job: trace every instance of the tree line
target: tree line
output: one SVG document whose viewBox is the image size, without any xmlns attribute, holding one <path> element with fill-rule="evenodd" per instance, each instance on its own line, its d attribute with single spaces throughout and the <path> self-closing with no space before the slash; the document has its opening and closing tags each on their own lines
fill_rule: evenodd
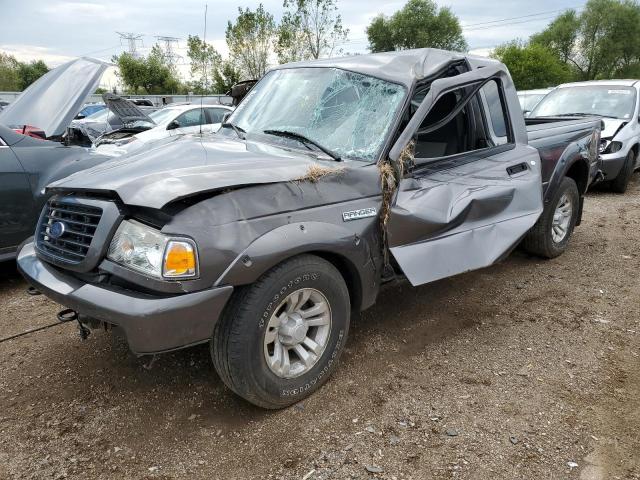
<svg viewBox="0 0 640 480">
<path fill-rule="evenodd" d="M 148 93 L 181 93 L 192 92 L 200 94 L 227 93 L 232 85 L 243 79 L 258 79 L 266 72 L 275 53 L 278 63 L 286 63 L 330 56 L 340 50 L 340 44 L 347 40 L 348 30 L 343 26 L 341 16 L 338 11 L 337 0 L 283 0 L 284 13 L 279 25 L 261 3 L 255 9 L 239 7 L 237 19 L 228 22 L 225 33 L 229 56 L 225 58 L 212 46 L 196 35 L 189 35 L 187 42 L 191 79 L 184 83 L 179 81 L 175 67 L 164 57 L 162 49 L 156 44 L 146 58 L 135 58 L 126 52 L 113 59 L 118 63 L 122 81 L 130 92 L 136 93 L 141 89 Z"/>
<path fill-rule="evenodd" d="M 50 68 L 41 60 L 28 62 L 20 62 L 14 56 L 0 52 L 0 91 L 21 91 L 25 89 L 38 78 L 48 72 Z"/>
<path fill-rule="evenodd" d="M 518 89 L 529 89 L 553 86 L 564 82 L 619 78 L 640 78 L 640 5 L 634 0 L 589 0 L 579 14 L 576 10 L 567 10 L 552 21 L 547 28 L 526 40 L 515 40 L 497 47 L 492 55 L 507 65 Z"/>
</svg>

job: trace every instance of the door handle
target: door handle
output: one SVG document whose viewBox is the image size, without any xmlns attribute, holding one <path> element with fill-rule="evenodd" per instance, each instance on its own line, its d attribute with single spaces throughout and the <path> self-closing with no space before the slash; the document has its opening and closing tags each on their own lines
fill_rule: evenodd
<svg viewBox="0 0 640 480">
<path fill-rule="evenodd" d="M 511 176 L 521 173 L 527 170 L 528 168 L 527 164 L 524 162 L 521 163 L 516 165 L 511 166 L 506 169 L 508 174 Z"/>
</svg>

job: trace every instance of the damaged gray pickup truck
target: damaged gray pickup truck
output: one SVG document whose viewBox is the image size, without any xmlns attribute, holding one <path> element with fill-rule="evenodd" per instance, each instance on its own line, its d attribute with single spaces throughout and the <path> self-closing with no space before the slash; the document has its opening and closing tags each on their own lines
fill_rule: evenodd
<svg viewBox="0 0 640 480">
<path fill-rule="evenodd" d="M 583 195 L 598 169 L 599 119 L 558 119 L 526 127 L 511 78 L 503 65 L 492 60 L 436 50 L 424 49 L 283 65 L 272 70 L 258 82 L 217 134 L 176 138 L 142 154 L 116 159 L 50 185 L 54 195 L 44 208 L 33 240 L 23 245 L 18 257 L 19 269 L 36 288 L 63 305 L 84 325 L 116 326 L 124 332 L 131 350 L 138 354 L 159 353 L 208 342 L 215 367 L 225 384 L 248 401 L 266 408 L 280 408 L 301 400 L 322 385 L 334 370 L 347 339 L 350 315 L 374 304 L 382 283 L 404 276 L 415 286 L 490 265 L 507 256 L 523 239 L 527 249 L 550 258 L 562 252 L 580 216 Z M 538 150 L 527 143 L 530 134 Z"/>
</svg>

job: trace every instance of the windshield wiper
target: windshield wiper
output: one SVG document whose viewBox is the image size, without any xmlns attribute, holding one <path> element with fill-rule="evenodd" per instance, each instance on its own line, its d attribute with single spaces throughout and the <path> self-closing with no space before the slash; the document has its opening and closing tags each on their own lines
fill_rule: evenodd
<svg viewBox="0 0 640 480">
<path fill-rule="evenodd" d="M 292 138 L 297 140 L 304 144 L 309 144 L 314 146 L 331 158 L 336 161 L 341 161 L 341 158 L 333 152 L 325 147 L 303 135 L 299 133 L 291 131 L 271 129 L 263 130 L 263 133 L 272 135 Z"/>
<path fill-rule="evenodd" d="M 593 113 L 583 113 L 577 112 L 575 113 L 569 113 L 559 114 L 556 116 L 563 116 L 572 117 L 577 116 L 581 117 L 585 116 L 586 117 L 590 116 L 594 116 L 606 118 L 610 118 L 617 119 L 618 117 L 608 115 Z"/>
<path fill-rule="evenodd" d="M 245 135 L 243 135 L 247 132 L 242 128 L 230 122 L 225 122 L 221 124 L 221 127 L 226 128 L 232 128 L 236 134 L 240 139 L 245 140 Z"/>
</svg>

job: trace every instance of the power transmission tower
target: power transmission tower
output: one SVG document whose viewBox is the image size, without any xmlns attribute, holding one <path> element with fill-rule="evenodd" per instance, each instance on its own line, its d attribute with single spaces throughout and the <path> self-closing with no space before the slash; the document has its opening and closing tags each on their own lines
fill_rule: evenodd
<svg viewBox="0 0 640 480">
<path fill-rule="evenodd" d="M 176 65 L 182 58 L 179 54 L 177 54 L 174 48 L 174 44 L 176 47 L 180 39 L 176 37 L 162 36 L 156 36 L 155 38 L 160 42 L 164 42 L 164 56 L 168 65 L 171 69 L 175 71 Z"/>
<path fill-rule="evenodd" d="M 138 46 L 142 46 L 142 40 L 143 35 L 139 34 L 124 32 L 116 32 L 120 37 L 122 45 L 126 41 L 127 43 L 128 53 L 135 58 L 138 58 L 139 56 L 137 49 Z"/>
</svg>

